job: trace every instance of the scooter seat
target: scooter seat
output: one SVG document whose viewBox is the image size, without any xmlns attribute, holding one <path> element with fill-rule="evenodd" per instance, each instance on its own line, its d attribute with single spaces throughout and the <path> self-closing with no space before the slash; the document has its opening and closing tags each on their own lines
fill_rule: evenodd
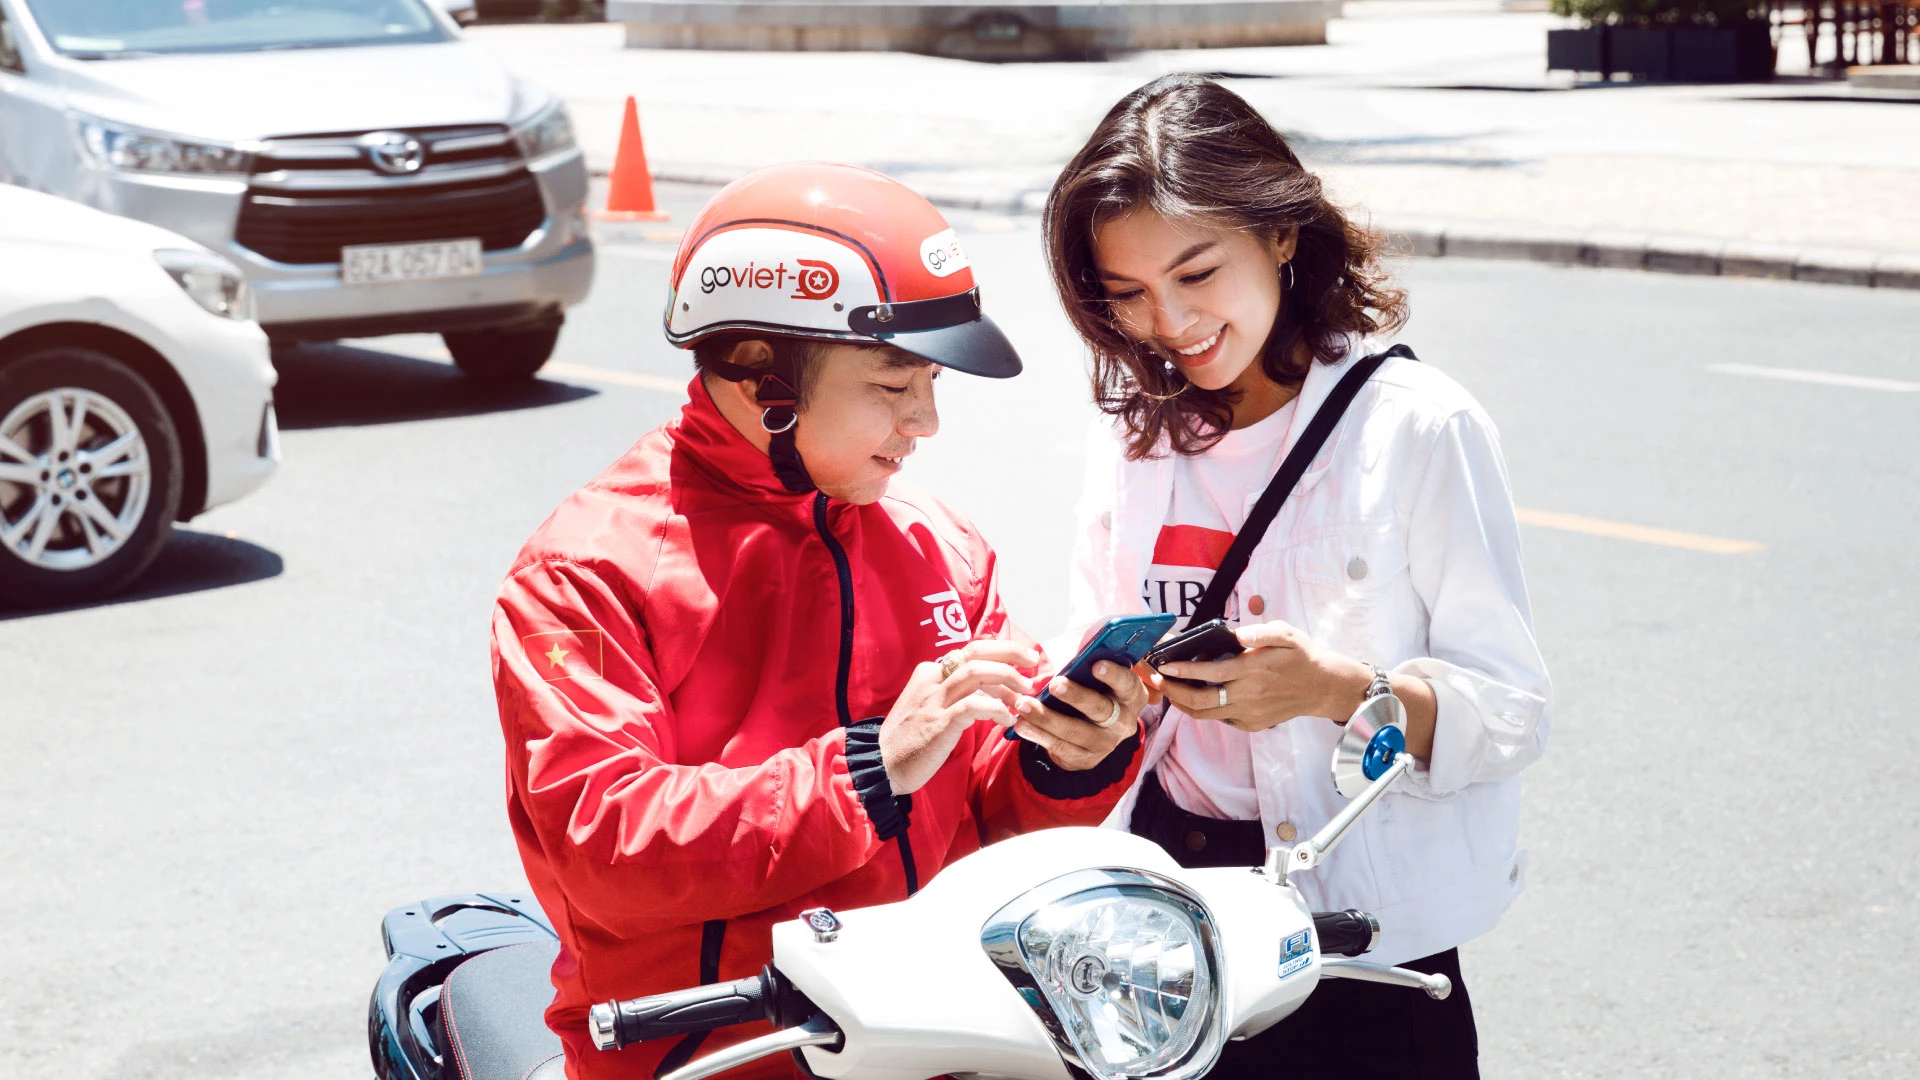
<svg viewBox="0 0 1920 1080">
<path fill-rule="evenodd" d="M 491 950 L 461 964 L 444 982 L 440 1005 L 451 1060 L 459 1080 L 562 1080 L 564 1073 L 561 1040 L 545 1025 L 544 1012 L 555 996 L 549 973 L 559 950 L 558 942 L 533 942 Z"/>
</svg>

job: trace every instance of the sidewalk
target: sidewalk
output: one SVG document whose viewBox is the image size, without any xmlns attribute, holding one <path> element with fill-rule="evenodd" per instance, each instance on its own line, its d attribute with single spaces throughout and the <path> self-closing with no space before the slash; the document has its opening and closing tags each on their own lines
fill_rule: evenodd
<svg viewBox="0 0 1920 1080">
<path fill-rule="evenodd" d="M 1129 89 L 1170 70 L 1217 72 L 1287 132 L 1340 200 L 1369 210 L 1377 227 L 1405 235 L 1418 252 L 1920 288 L 1920 107 L 1920 95 L 1863 92 L 1824 80 L 1788 77 L 1768 86 L 1576 86 L 1568 75 L 1544 73 L 1544 30 L 1561 23 L 1548 14 L 1501 12 L 1498 0 L 1354 0 L 1323 46 L 1147 53 L 1098 64 L 985 65 L 902 54 L 715 53 L 623 49 L 618 25 L 487 26 L 470 32 L 518 72 L 564 95 L 596 171 L 610 166 L 624 96 L 638 96 L 651 164 L 660 178 L 723 182 L 760 165 L 799 158 L 847 159 L 888 171 L 947 204 L 1021 211 L 1036 210 L 1054 176 L 1106 109 Z M 1804 56 L 1804 42 L 1793 36 L 1782 42 L 1783 72 Z"/>
</svg>

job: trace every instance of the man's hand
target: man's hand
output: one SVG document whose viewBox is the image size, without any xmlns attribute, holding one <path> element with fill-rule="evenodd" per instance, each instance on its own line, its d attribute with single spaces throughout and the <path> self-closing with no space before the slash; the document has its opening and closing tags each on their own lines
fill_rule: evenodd
<svg viewBox="0 0 1920 1080">
<path fill-rule="evenodd" d="M 1015 708 L 1032 684 L 1015 666 L 1032 670 L 1039 659 L 1037 648 L 1005 640 L 975 640 L 958 651 L 960 663 L 943 681 L 940 662 L 919 663 L 881 726 L 879 738 L 883 762 L 894 794 L 909 794 L 919 789 L 942 767 L 963 733 L 978 720 L 989 719 L 1005 727 L 1016 717 Z"/>
<path fill-rule="evenodd" d="M 1105 696 L 1062 677 L 1053 677 L 1046 685 L 1052 695 L 1079 710 L 1093 722 L 1081 720 L 1045 708 L 1037 699 L 1023 696 L 1016 703 L 1016 733 L 1042 747 L 1057 766 L 1067 771 L 1083 771 L 1097 766 L 1118 744 L 1136 733 L 1139 715 L 1148 703 L 1149 690 L 1133 670 L 1103 660 L 1094 666 L 1094 676 L 1108 686 L 1110 693 Z M 1112 723 L 1101 726 L 1111 715 Z"/>
<path fill-rule="evenodd" d="M 1238 627 L 1236 633 L 1246 652 L 1225 660 L 1209 662 L 1193 661 L 1163 664 L 1160 670 L 1165 675 L 1223 684 L 1217 687 L 1194 687 L 1155 676 L 1153 681 L 1172 704 L 1194 718 L 1217 720 L 1248 732 L 1264 730 L 1300 716 L 1322 716 L 1343 723 L 1364 698 L 1371 675 L 1364 664 L 1315 646 L 1308 634 L 1283 621 Z M 1220 705 L 1222 689 L 1226 692 L 1227 705 Z"/>
</svg>

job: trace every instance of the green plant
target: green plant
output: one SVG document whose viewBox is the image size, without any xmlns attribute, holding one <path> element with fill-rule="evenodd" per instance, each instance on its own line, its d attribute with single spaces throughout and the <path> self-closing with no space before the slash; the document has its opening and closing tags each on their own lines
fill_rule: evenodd
<svg viewBox="0 0 1920 1080">
<path fill-rule="evenodd" d="M 1590 25 L 1608 25 L 1638 27 L 1669 26 L 1733 26 L 1767 19 L 1767 0 L 1553 0 L 1553 13 L 1580 19 Z"/>
</svg>

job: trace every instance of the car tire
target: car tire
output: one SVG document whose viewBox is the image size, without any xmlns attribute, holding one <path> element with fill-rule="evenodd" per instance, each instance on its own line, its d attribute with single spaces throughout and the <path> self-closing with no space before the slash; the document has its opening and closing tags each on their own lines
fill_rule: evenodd
<svg viewBox="0 0 1920 1080">
<path fill-rule="evenodd" d="M 0 367 L 0 532 L 0 603 L 54 606 L 90 601 L 125 588 L 149 567 L 168 538 L 183 497 L 184 458 L 174 420 L 152 387 L 128 366 L 107 353 L 84 347 L 53 346 L 33 350 Z M 67 434 L 77 416 L 79 429 Z"/>
<path fill-rule="evenodd" d="M 557 322 L 550 325 L 530 328 L 482 330 L 443 333 L 442 338 L 457 367 L 469 377 L 482 382 L 502 383 L 529 380 L 548 362 L 556 346 L 561 324 Z"/>
</svg>

